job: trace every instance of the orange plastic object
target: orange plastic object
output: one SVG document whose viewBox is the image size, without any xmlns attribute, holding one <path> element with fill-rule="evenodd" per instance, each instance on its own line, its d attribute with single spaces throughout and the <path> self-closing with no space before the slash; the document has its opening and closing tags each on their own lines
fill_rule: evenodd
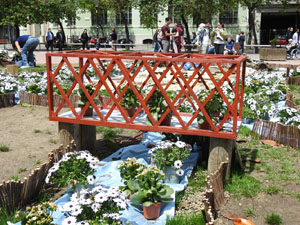
<svg viewBox="0 0 300 225">
<path fill-rule="evenodd" d="M 241 121 L 246 63 L 246 56 L 240 56 L 187 54 L 139 52 L 98 51 L 88 50 L 69 51 L 46 53 L 48 86 L 49 120 L 54 121 L 99 126 L 116 127 L 128 129 L 145 130 L 157 132 L 164 132 L 215 137 L 231 139 L 235 139 L 239 121 Z M 219 123 L 214 124 L 204 108 L 211 98 L 218 91 L 227 107 L 227 113 Z M 158 121 L 154 119 L 147 106 L 147 102 L 155 90 L 159 90 L 165 98 L 168 108 Z M 126 112 L 119 103 L 129 86 L 133 89 L 140 105 L 132 117 L 128 117 Z M 76 86 L 82 89 L 89 101 L 81 110 L 74 107 L 69 99 L 70 95 Z M 68 91 L 64 92 L 57 76 L 63 65 L 68 67 L 75 79 Z M 97 89 L 90 96 L 84 86 L 84 78 L 88 82 L 93 83 L 93 79 L 88 75 L 87 70 L 89 66 L 93 67 L 97 77 L 95 84 Z M 198 129 L 197 116 L 201 111 L 210 125 L 211 130 Z M 63 98 L 58 107 L 54 108 L 53 90 L 56 86 Z M 196 94 L 202 87 L 211 91 L 204 102 L 200 102 Z M 231 103 L 221 88 L 226 84 L 236 95 Z M 185 100 L 193 110 L 193 113 L 180 113 L 179 109 Z M 171 126 L 162 125 L 162 121 L 172 111 L 172 121 Z M 183 70 L 185 63 L 192 63 L 194 70 L 187 73 Z M 118 70 L 123 74 L 119 79 L 109 76 L 113 70 Z M 83 116 L 89 106 L 92 106 L 94 113 L 92 117 Z M 53 72 L 52 64 L 52 58 L 57 58 L 61 61 Z M 70 63 L 70 58 L 78 59 L 79 70 L 77 73 L 75 66 Z M 110 96 L 106 98 L 99 95 L 99 89 L 105 89 Z M 176 96 L 172 99 L 166 94 L 171 89 L 176 91 Z M 71 110 L 67 113 L 62 113 L 61 109 L 65 104 Z M 148 88 L 146 96 L 139 93 L 138 89 L 144 91 Z M 145 121 L 147 116 L 153 125 L 147 125 Z M 95 103 L 95 97 L 99 98 L 100 105 Z M 230 123 L 231 129 L 223 129 Z M 218 70 L 218 77 L 213 73 Z M 233 77 L 237 82 L 232 82 Z M 163 63 L 166 67 L 160 67 Z"/>
<path fill-rule="evenodd" d="M 256 225 L 251 221 L 247 219 L 239 218 L 237 219 L 236 219 L 233 221 L 234 225 Z"/>
</svg>

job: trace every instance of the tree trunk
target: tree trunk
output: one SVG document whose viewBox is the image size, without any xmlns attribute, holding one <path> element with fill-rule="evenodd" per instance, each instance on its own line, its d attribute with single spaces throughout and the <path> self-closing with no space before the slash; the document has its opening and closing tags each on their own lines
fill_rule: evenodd
<svg viewBox="0 0 300 225">
<path fill-rule="evenodd" d="M 187 44 L 190 44 L 191 42 L 189 31 L 188 24 L 183 14 L 181 14 L 181 19 L 185 27 L 186 34 L 187 40 Z"/>
<path fill-rule="evenodd" d="M 248 7 L 248 15 L 249 31 L 249 37 L 247 43 L 250 44 L 251 44 L 252 40 L 252 34 L 254 37 L 254 44 L 256 44 L 257 46 L 258 42 L 257 35 L 255 25 L 255 9 L 252 5 L 252 7 Z"/>
<path fill-rule="evenodd" d="M 102 25 L 101 24 L 100 22 L 99 24 L 103 38 L 105 35 L 104 34 L 104 30 Z M 98 38 L 99 38 L 99 37 L 98 36 Z"/>
<path fill-rule="evenodd" d="M 62 30 L 62 33 L 65 35 L 64 29 L 62 24 L 60 20 L 57 24 L 59 25 Z"/>
<path fill-rule="evenodd" d="M 125 28 L 126 40 L 126 44 L 129 44 L 129 39 L 130 41 L 129 37 L 129 33 L 128 24 L 127 18 L 126 18 L 124 13 L 121 13 L 122 17 L 124 21 Z M 126 49 L 129 50 L 129 46 L 127 45 L 126 45 Z"/>
<path fill-rule="evenodd" d="M 15 39 L 19 37 L 20 35 L 20 31 L 19 26 L 17 23 L 14 27 L 14 35 Z"/>
</svg>

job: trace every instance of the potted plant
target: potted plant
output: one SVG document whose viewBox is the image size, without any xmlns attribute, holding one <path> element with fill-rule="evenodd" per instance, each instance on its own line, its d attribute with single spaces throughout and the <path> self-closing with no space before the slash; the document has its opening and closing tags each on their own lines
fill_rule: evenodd
<svg viewBox="0 0 300 225">
<path fill-rule="evenodd" d="M 132 117 L 136 111 L 136 107 L 140 106 L 139 105 L 138 100 L 134 92 L 131 87 L 128 87 L 128 88 L 122 97 L 122 101 L 121 99 L 120 104 L 127 113 L 127 116 Z M 121 92 L 123 91 L 123 87 L 120 91 Z"/>
<path fill-rule="evenodd" d="M 87 224 L 116 225 L 121 224 L 119 211 L 123 210 L 127 208 L 125 195 L 124 197 L 121 191 L 116 187 L 106 188 L 102 186 L 97 186 L 90 190 L 83 190 L 79 195 L 73 194 L 70 201 L 63 205 L 62 210 L 66 217 L 61 224 Z"/>
<path fill-rule="evenodd" d="M 271 47 L 275 48 L 276 46 L 277 43 L 278 45 L 279 38 L 278 40 L 278 35 L 276 35 L 273 39 L 269 41 L 271 45 Z"/>
<path fill-rule="evenodd" d="M 190 153 L 192 149 L 191 145 L 181 141 L 174 142 L 168 141 L 163 141 L 158 143 L 155 147 L 149 150 L 149 154 L 151 155 L 151 164 L 155 164 L 158 168 L 164 171 L 165 175 L 165 182 L 170 183 L 179 183 L 180 177 L 184 175 L 184 171 L 180 168 L 183 166 L 183 160 L 188 158 Z"/>
<path fill-rule="evenodd" d="M 218 91 L 217 90 L 214 94 L 206 104 L 204 108 L 211 119 L 215 124 L 219 121 L 223 114 L 225 114 L 225 110 L 223 106 L 224 101 Z M 206 118 L 202 112 L 201 111 L 197 117 L 198 125 L 200 129 L 210 129 L 210 126 Z M 199 93 L 198 97 L 201 103 L 203 103 L 204 102 L 211 91 L 209 90 L 203 90 Z"/>
<path fill-rule="evenodd" d="M 136 158 L 129 158 L 125 161 L 122 161 L 119 166 L 118 168 L 119 168 L 121 178 L 124 184 L 124 186 L 120 186 L 119 188 L 126 194 L 126 196 L 130 197 L 131 194 L 137 191 L 136 188 L 136 187 L 133 182 L 135 182 L 136 178 L 136 176 L 146 168 L 146 165 L 143 163 L 137 162 Z"/>
<path fill-rule="evenodd" d="M 72 184 L 72 191 L 78 191 L 83 187 L 87 188 L 89 184 L 90 186 L 94 185 L 95 181 L 94 173 L 98 167 L 98 158 L 94 157 L 87 151 L 81 151 L 77 152 L 69 152 L 64 155 L 61 160 L 54 164 L 49 170 L 45 180 L 46 183 L 51 183 L 55 184 L 59 186 L 66 186 Z"/>
<path fill-rule="evenodd" d="M 144 216 L 147 219 L 154 219 L 160 216 L 160 210 L 162 202 L 168 202 L 174 200 L 170 196 L 174 193 L 173 189 L 168 186 L 163 184 L 162 182 L 166 176 L 158 168 L 154 166 L 150 166 L 144 170 L 136 176 L 137 182 L 137 187 L 138 191 L 132 195 L 131 194 L 130 201 L 134 206 L 138 206 L 142 203 Z"/>
<path fill-rule="evenodd" d="M 81 109 L 85 106 L 88 101 L 89 103 L 89 101 L 82 89 L 80 87 L 77 92 L 81 99 L 77 102 L 78 106 L 82 108 Z M 92 95 L 96 89 L 96 85 L 89 83 L 90 84 L 86 84 L 85 87 L 90 96 L 91 95 Z M 90 104 L 84 115 L 85 116 L 92 116 L 93 114 L 93 108 L 91 104 Z M 94 100 L 95 104 L 97 104 L 97 100 L 95 96 Z"/>
<path fill-rule="evenodd" d="M 154 119 L 154 120 L 159 121 L 162 116 L 168 108 L 168 104 L 167 104 L 163 95 L 160 91 L 161 90 L 156 89 L 148 100 L 146 104 L 149 109 L 150 112 Z M 170 109 L 170 111 L 161 123 L 160 125 L 169 126 L 170 126 L 172 116 L 172 112 Z M 151 125 L 153 125 L 152 124 L 148 117 L 147 118 L 147 123 Z"/>
<path fill-rule="evenodd" d="M 25 211 L 21 211 L 17 212 L 16 217 L 17 218 L 21 219 L 21 225 L 32 225 L 41 224 L 48 225 L 52 224 L 53 220 L 52 214 L 57 208 L 58 207 L 54 204 L 49 202 L 44 202 L 40 204 L 35 206 L 30 207 L 26 207 Z"/>
</svg>

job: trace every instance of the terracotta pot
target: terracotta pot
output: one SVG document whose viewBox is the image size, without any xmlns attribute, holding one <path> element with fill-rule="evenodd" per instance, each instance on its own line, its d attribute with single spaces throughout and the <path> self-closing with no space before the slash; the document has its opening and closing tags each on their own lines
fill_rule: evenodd
<svg viewBox="0 0 300 225">
<path fill-rule="evenodd" d="M 170 126 L 171 124 L 172 115 L 167 115 L 161 123 L 160 126 Z"/>
<path fill-rule="evenodd" d="M 89 108 L 91 107 L 87 108 L 87 109 L 84 114 L 84 116 L 89 117 L 93 116 L 93 108 Z"/>
<path fill-rule="evenodd" d="M 209 123 L 207 122 L 209 121 L 204 121 L 204 122 L 200 124 L 199 122 L 198 125 L 199 129 L 210 130 L 211 130 L 211 127 Z"/>
<path fill-rule="evenodd" d="M 143 204 L 143 209 L 144 217 L 149 220 L 158 218 L 160 215 L 161 204 L 163 203 L 159 202 L 153 204 L 148 207 L 145 207 Z"/>
<path fill-rule="evenodd" d="M 133 107 L 129 109 L 127 108 L 122 107 L 127 115 L 127 117 L 132 117 L 137 110 L 136 107 Z"/>
</svg>

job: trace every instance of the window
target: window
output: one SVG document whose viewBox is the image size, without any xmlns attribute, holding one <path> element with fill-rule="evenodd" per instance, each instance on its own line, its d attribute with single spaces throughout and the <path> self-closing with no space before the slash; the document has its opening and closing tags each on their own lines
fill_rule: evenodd
<svg viewBox="0 0 300 225">
<path fill-rule="evenodd" d="M 180 11 L 180 9 L 176 8 L 175 5 L 169 4 L 168 9 L 168 17 L 171 18 L 172 23 L 181 23 L 181 19 L 180 14 L 181 16 Z"/>
<path fill-rule="evenodd" d="M 237 8 L 235 9 L 229 9 L 225 12 L 219 15 L 219 21 L 223 22 L 225 24 L 237 24 L 238 22 L 238 10 Z"/>
<path fill-rule="evenodd" d="M 67 21 L 67 26 L 75 26 L 76 24 L 76 18 L 75 17 L 73 18 L 69 18 Z"/>
<path fill-rule="evenodd" d="M 93 26 L 97 26 L 99 24 L 103 25 L 107 25 L 107 12 L 105 12 L 107 11 L 96 14 L 96 12 L 92 12 L 92 24 Z"/>
<path fill-rule="evenodd" d="M 119 25 L 124 25 L 126 20 L 127 20 L 127 24 L 130 25 L 132 24 L 132 10 L 130 9 L 129 11 L 121 14 L 122 13 L 117 13 L 116 18 L 116 24 Z M 122 14 L 124 15 L 122 18 Z"/>
</svg>

